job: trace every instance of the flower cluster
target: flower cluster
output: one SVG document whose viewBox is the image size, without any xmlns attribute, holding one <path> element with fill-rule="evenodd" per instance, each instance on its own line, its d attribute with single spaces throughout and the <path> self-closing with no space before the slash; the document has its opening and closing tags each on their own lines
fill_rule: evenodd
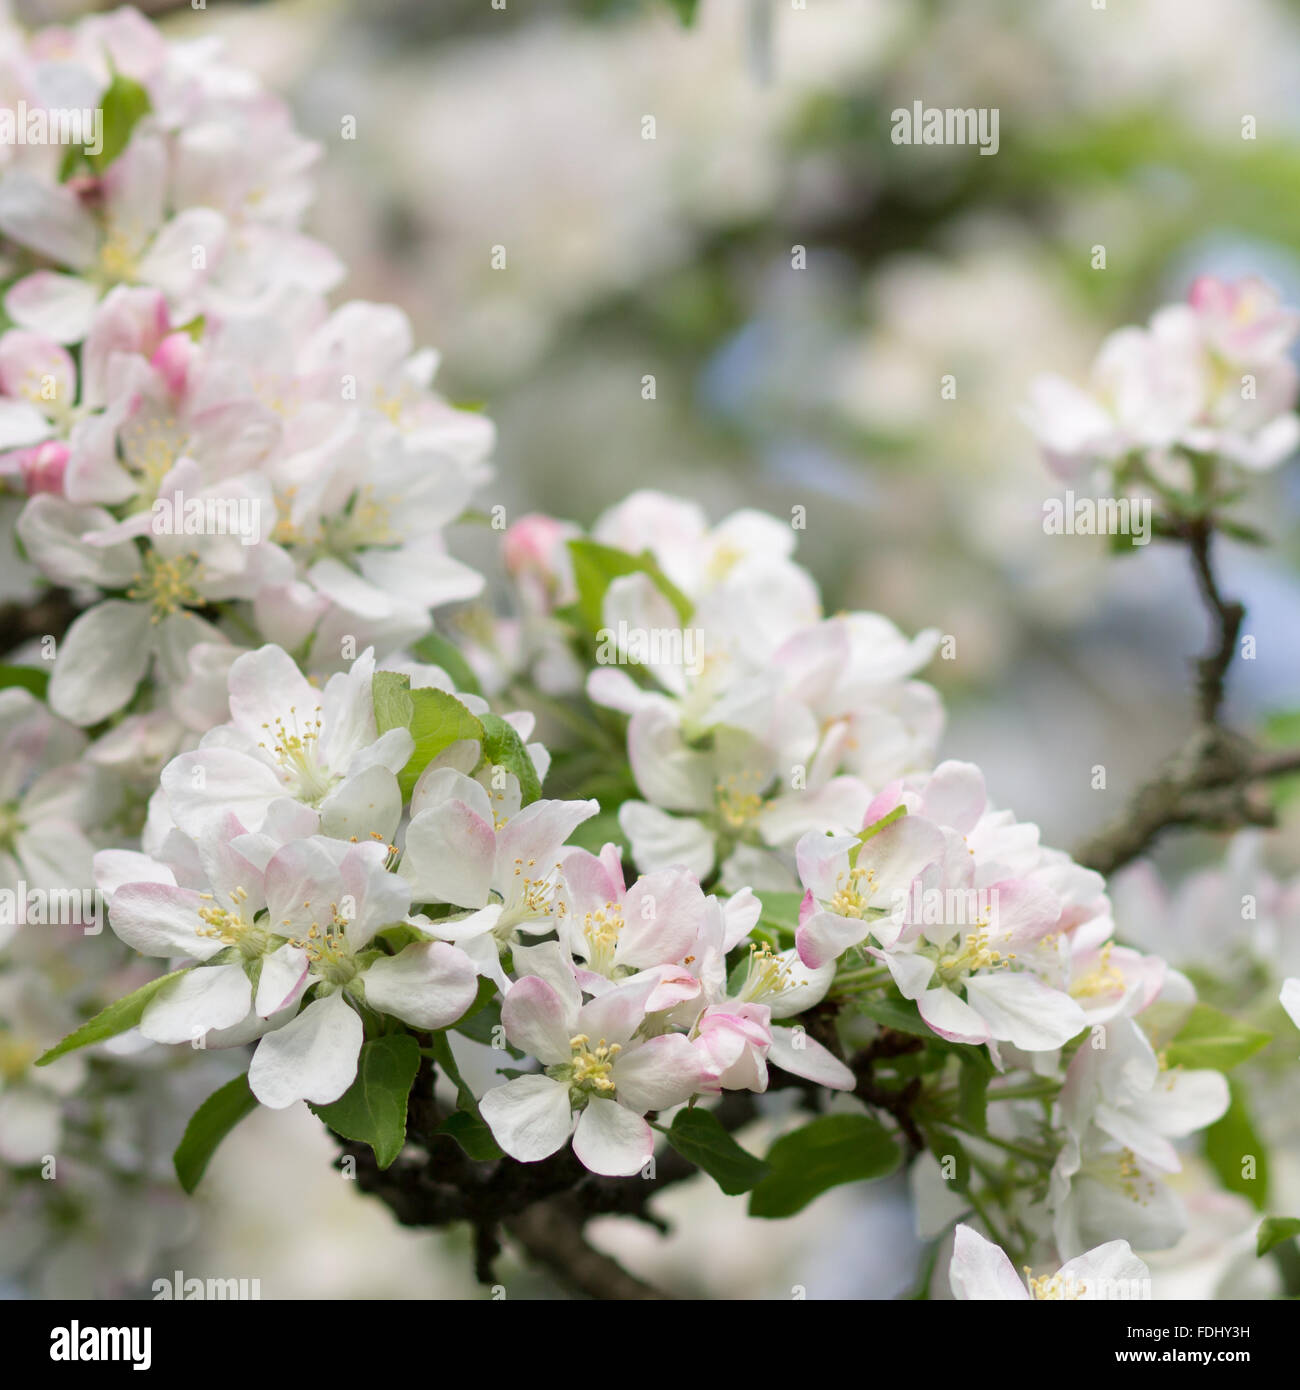
<svg viewBox="0 0 1300 1390">
<path fill-rule="evenodd" d="M 1164 1178 L 1182 1167 L 1176 1143 L 1214 1123 L 1230 1104 L 1223 1073 L 1179 1040 L 1205 1020 L 1189 977 L 1122 941 L 1105 882 L 989 800 L 978 767 L 935 759 L 944 716 L 937 691 L 916 677 L 941 644 L 870 611 L 825 615 L 817 585 L 793 555 L 805 519 L 740 510 L 714 526 L 693 502 L 641 490 L 583 528 L 540 514 L 515 520 L 500 546 L 515 610 L 503 618 L 478 610 L 435 634 L 432 611 L 480 595 L 486 577 L 449 554 L 442 534 L 489 479 L 490 423 L 433 393 L 434 354 L 417 351 L 400 309 L 325 301 L 342 268 L 301 230 L 317 149 L 295 133 L 282 106 L 204 45 L 171 45 L 132 11 L 7 46 L 5 78 L 38 110 L 73 96 L 106 115 L 103 144 L 4 152 L 0 197 L 8 327 L 0 337 L 0 477 L 26 500 L 16 528 L 30 562 L 81 609 L 56 645 L 47 703 L 19 685 L 0 689 L 0 890 L 94 889 L 109 910 L 101 988 L 50 996 L 48 957 L 0 969 L 0 1157 L 21 1170 L 62 1145 L 63 1101 L 90 1088 L 95 1067 L 152 1066 L 167 1044 L 274 1110 L 307 1101 L 331 1129 L 393 1162 L 404 1141 L 429 1142 L 406 1117 L 417 1084 L 473 1161 L 538 1164 L 570 1144 L 585 1169 L 614 1178 L 644 1171 L 661 1136 L 730 1191 L 762 1194 L 766 1171 L 715 1118 L 722 1091 L 766 1092 L 789 1077 L 808 1123 L 781 1136 L 788 1153 L 846 1119 L 881 1164 L 968 1150 L 976 1161 L 952 1175 L 953 1288 L 959 1297 L 1026 1297 L 1003 1254 L 957 1215 L 1057 1273 L 1030 1280 L 1033 1297 L 1099 1296 L 1097 1282 L 1146 1278 L 1133 1251 L 1173 1246 L 1187 1218 Z M 1293 445 L 1295 374 L 1284 354 L 1297 325 L 1260 286 L 1199 282 L 1190 303 L 1111 340 L 1099 365 L 1100 398 L 1051 384 L 1039 399 L 1039 429 L 1058 465 L 1140 467 L 1172 488 L 1171 460 L 1267 467 Z M 828 1186 L 862 1176 L 857 1152 L 841 1174 L 813 1164 Z M 458 1069 L 470 1054 L 491 1079 L 471 1086 Z M 16 917 L 0 918 L 0 944 L 25 941 Z M 1280 997 L 1300 1017 L 1300 983 L 1289 979 Z M 168 964 L 146 979 L 137 956 Z"/>
<path fill-rule="evenodd" d="M 1187 303 L 1160 308 L 1146 328 L 1128 327 L 1109 335 L 1097 355 L 1087 389 L 1050 374 L 1037 380 L 1025 415 L 1054 473 L 1071 480 L 1099 470 L 1186 492 L 1193 488 L 1195 459 L 1216 460 L 1253 473 L 1273 468 L 1293 453 L 1300 440 L 1300 421 L 1294 413 L 1300 382 L 1290 351 L 1300 330 L 1300 315 L 1281 306 L 1277 293 L 1262 281 L 1249 279 L 1231 284 L 1203 276 L 1192 286 Z"/>
</svg>

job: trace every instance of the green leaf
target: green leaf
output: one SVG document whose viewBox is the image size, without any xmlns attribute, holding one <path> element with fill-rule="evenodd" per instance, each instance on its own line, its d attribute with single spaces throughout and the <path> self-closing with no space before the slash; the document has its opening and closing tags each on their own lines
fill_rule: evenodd
<svg viewBox="0 0 1300 1390">
<path fill-rule="evenodd" d="M 456 1088 L 459 1108 L 440 1125 L 437 1132 L 453 1138 L 471 1159 L 485 1161 L 502 1157 L 503 1153 L 479 1111 L 474 1095 L 465 1081 L 456 1063 L 446 1031 L 442 1030 L 431 1034 L 431 1050 L 437 1065 Z"/>
<path fill-rule="evenodd" d="M 482 691 L 477 678 L 462 653 L 446 638 L 432 631 L 413 646 L 412 652 L 419 661 L 438 666 L 450 676 L 458 690 L 481 696 Z"/>
<path fill-rule="evenodd" d="M 879 1024 L 894 1031 L 931 1039 L 936 1036 L 921 1018 L 915 1001 L 886 996 L 861 1001 L 858 1006 L 859 1010 Z"/>
<path fill-rule="evenodd" d="M 670 1128 L 665 1131 L 669 1142 L 678 1153 L 710 1175 L 726 1195 L 738 1195 L 754 1188 L 769 1172 L 769 1165 L 742 1148 L 724 1128 L 712 1112 L 697 1108 L 679 1110 Z"/>
<path fill-rule="evenodd" d="M 381 735 L 396 727 L 409 727 L 414 713 L 414 707 L 409 687 L 409 675 L 388 671 L 377 671 L 372 680 L 372 699 L 378 731 Z"/>
<path fill-rule="evenodd" d="M 223 1139 L 240 1121 L 257 1108 L 259 1103 L 250 1090 L 246 1076 L 239 1076 L 221 1087 L 207 1098 L 192 1115 L 173 1157 L 176 1173 L 183 1189 L 193 1194 L 213 1155 Z"/>
<path fill-rule="evenodd" d="M 185 968 L 159 977 L 113 1003 L 68 1035 L 36 1061 L 35 1065 L 44 1066 L 75 1050 L 101 1042 L 118 1035 L 137 1025 L 146 1007 L 164 985 L 187 973 Z"/>
<path fill-rule="evenodd" d="M 412 1035 L 400 1033 L 387 1035 L 366 1042 L 360 1052 L 357 1075 L 352 1085 L 339 1100 L 323 1106 L 311 1106 L 312 1110 L 327 1126 L 345 1138 L 369 1144 L 381 1169 L 390 1166 L 404 1145 L 408 1098 L 420 1064 L 420 1047 Z"/>
<path fill-rule="evenodd" d="M 900 803 L 885 815 L 863 828 L 857 835 L 860 844 L 864 844 L 883 830 L 907 814 L 906 806 Z"/>
<path fill-rule="evenodd" d="M 485 740 L 484 725 L 455 696 L 437 689 L 425 688 L 409 691 L 413 712 L 409 727 L 415 742 L 415 751 L 398 778 L 403 797 L 407 799 L 419 778 L 429 763 L 452 744 L 462 741 L 476 742 L 482 747 Z"/>
<path fill-rule="evenodd" d="M 1300 1218 L 1284 1217 L 1267 1217 L 1262 1221 L 1257 1234 L 1257 1256 L 1261 1257 L 1280 1244 L 1300 1234 Z"/>
<path fill-rule="evenodd" d="M 683 25 L 688 27 L 693 25 L 698 7 L 698 0 L 667 0 Z"/>
<path fill-rule="evenodd" d="M 691 603 L 662 572 L 648 551 L 636 555 L 589 540 L 581 539 L 567 542 L 572 557 L 575 586 L 578 594 L 576 609 L 583 626 L 593 634 L 603 626 L 603 604 L 606 590 L 613 579 L 632 573 L 643 573 L 649 576 L 657 588 L 672 604 L 683 624 L 689 619 L 692 609 Z"/>
<path fill-rule="evenodd" d="M 750 1216 L 772 1219 L 791 1216 L 827 1190 L 846 1183 L 881 1178 L 893 1172 L 902 1158 L 897 1144 L 883 1126 L 870 1116 L 844 1113 L 824 1116 L 779 1139 L 766 1156 L 772 1171 L 752 1192 L 749 1205 Z"/>
<path fill-rule="evenodd" d="M 958 1117 L 967 1127 L 982 1135 L 986 1129 L 987 1094 L 989 1082 L 995 1073 L 993 1065 L 986 1051 L 981 1048 L 964 1047 L 957 1053 L 960 1064 L 957 1111 Z"/>
<path fill-rule="evenodd" d="M 50 676 L 49 670 L 43 668 L 19 665 L 0 665 L 0 688 L 21 687 L 26 689 L 39 699 L 44 699 Z"/>
<path fill-rule="evenodd" d="M 1247 1197 L 1258 1210 L 1264 1210 L 1268 1202 L 1270 1173 L 1266 1148 L 1252 1121 L 1243 1087 L 1235 1081 L 1230 1083 L 1230 1104 L 1225 1114 L 1206 1131 L 1204 1140 L 1206 1157 L 1226 1189 Z M 1248 1177 L 1242 1172 L 1247 1158 L 1253 1159 L 1254 1177 Z"/>
<path fill-rule="evenodd" d="M 141 84 L 116 72 L 100 101 L 103 123 L 101 149 L 96 154 L 87 147 L 85 153 L 87 161 L 96 173 L 102 173 L 124 150 L 138 121 L 151 110 L 151 102 L 147 91 Z"/>
<path fill-rule="evenodd" d="M 759 898 L 762 909 L 759 921 L 788 934 L 796 931 L 799 924 L 799 913 L 804 894 L 797 892 L 764 891 L 754 894 Z"/>
<path fill-rule="evenodd" d="M 501 717 L 494 714 L 484 714 L 481 722 L 483 755 L 490 764 L 503 767 L 518 779 L 521 790 L 521 805 L 528 805 L 541 797 L 541 785 L 536 770 L 524 744 L 517 731 Z"/>
<path fill-rule="evenodd" d="M 1189 1069 L 1205 1068 L 1227 1070 L 1254 1055 L 1270 1041 L 1272 1035 L 1237 1020 L 1203 1003 L 1197 1003 L 1192 1009 L 1184 1026 L 1165 1051 L 1165 1059 L 1170 1067 L 1181 1065 Z"/>
<path fill-rule="evenodd" d="M 452 1137 L 470 1159 L 478 1161 L 490 1161 L 504 1157 L 503 1152 L 497 1144 L 488 1125 L 479 1115 L 457 1110 L 441 1123 L 436 1133 Z"/>
</svg>

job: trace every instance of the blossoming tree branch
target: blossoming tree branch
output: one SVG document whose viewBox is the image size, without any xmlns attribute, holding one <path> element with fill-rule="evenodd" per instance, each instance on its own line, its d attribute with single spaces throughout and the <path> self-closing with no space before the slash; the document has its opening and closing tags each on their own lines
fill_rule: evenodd
<svg viewBox="0 0 1300 1390">
<path fill-rule="evenodd" d="M 131 9 L 60 29 L 5 37 L 5 66 L 32 109 L 69 101 L 104 113 L 100 145 L 16 147 L 0 173 L 5 328 L 0 340 L 0 464 L 22 552 L 50 587 L 29 612 L 10 612 L 1 706 L 0 874 L 8 891 L 93 889 L 106 905 L 109 934 L 12 921 L 0 997 L 0 1159 L 44 1201 L 32 1171 L 46 1154 L 81 1154 L 63 1183 L 103 1197 L 91 1129 L 70 1117 L 102 1095 L 161 1090 L 160 1051 L 227 1056 L 227 1078 L 190 1117 L 174 1163 L 191 1192 L 225 1135 L 255 1108 L 307 1105 L 338 1142 L 338 1167 L 409 1226 L 468 1227 L 485 1282 L 507 1239 L 575 1290 L 601 1298 L 661 1296 L 586 1240 L 584 1225 L 599 1214 L 658 1224 L 656 1194 L 701 1173 L 759 1222 L 791 1217 L 829 1189 L 907 1170 L 957 1298 L 1098 1297 L 1146 1278 L 1142 1255 L 1177 1243 L 1187 1215 L 1172 1185 L 1190 1138 L 1221 1122 L 1233 1101 L 1226 1073 L 1266 1046 L 1270 1031 L 1201 1000 L 1191 979 L 1135 945 L 1104 878 L 1178 825 L 1230 829 L 1270 822 L 1269 782 L 1300 764 L 1221 720 L 1244 612 L 1217 584 L 1213 548 L 1242 490 L 1296 447 L 1295 318 L 1263 284 L 1197 281 L 1188 300 L 1106 341 L 1088 386 L 1045 378 L 1025 412 L 1055 472 L 1104 494 L 1154 500 L 1157 538 L 1187 548 L 1213 637 L 1197 668 L 1195 739 L 1076 860 L 990 799 L 979 767 L 936 757 L 944 709 L 921 675 L 941 641 L 865 611 L 826 616 L 788 521 L 743 508 L 714 523 L 692 502 L 642 490 L 583 527 L 543 515 L 515 518 L 501 536 L 510 611 L 486 607 L 483 575 L 451 554 L 442 533 L 491 501 L 491 423 L 445 401 L 399 307 L 329 300 L 345 269 L 301 229 L 319 149 L 296 133 L 283 105 L 204 43 L 171 43 Z M 1300 1024 L 1300 969 L 1279 973 L 1273 958 L 1263 989 Z"/>
</svg>

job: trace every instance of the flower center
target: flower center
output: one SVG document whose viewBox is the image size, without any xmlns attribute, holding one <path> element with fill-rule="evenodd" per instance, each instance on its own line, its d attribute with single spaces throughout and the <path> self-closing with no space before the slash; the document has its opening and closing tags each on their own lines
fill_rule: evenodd
<svg viewBox="0 0 1300 1390">
<path fill-rule="evenodd" d="M 569 1040 L 573 1058 L 567 1063 L 561 1063 L 547 1069 L 547 1074 L 558 1080 L 568 1082 L 572 1103 L 577 1107 L 593 1096 L 612 1098 L 616 1087 L 611 1073 L 617 1056 L 622 1049 L 620 1043 L 609 1044 L 603 1038 L 593 1047 L 587 1034 L 579 1034 Z"/>
<path fill-rule="evenodd" d="M 1086 998 L 1123 991 L 1125 986 L 1124 974 L 1110 961 L 1114 942 L 1107 941 L 1100 950 L 1097 964 L 1071 985 L 1070 994 L 1076 998 Z"/>
<path fill-rule="evenodd" d="M 536 858 L 515 858 L 513 876 L 515 882 L 511 902 L 499 921 L 496 931 L 507 932 L 520 921 L 550 916 L 553 911 L 563 911 L 563 904 L 556 906 L 557 876 L 561 867 L 558 862 L 542 876 L 533 877 L 530 871 L 536 867 Z"/>
<path fill-rule="evenodd" d="M 862 920 L 866 917 L 870 898 L 874 891 L 874 871 L 864 867 L 857 867 L 849 870 L 847 874 L 848 883 L 841 887 L 846 875 L 841 875 L 837 878 L 836 891 L 826 905 L 830 912 L 843 917 Z M 866 892 L 865 897 L 859 885 L 865 876 L 866 882 Z"/>
<path fill-rule="evenodd" d="M 275 740 L 268 750 L 266 742 L 259 742 L 258 747 L 269 752 L 280 769 L 284 779 L 294 790 L 296 798 L 315 808 L 340 779 L 322 765 L 318 753 L 318 740 L 323 724 L 320 707 L 316 705 L 301 726 L 294 706 L 289 708 L 287 721 L 282 717 L 277 717 L 273 726 L 267 723 L 262 726 Z"/>
<path fill-rule="evenodd" d="M 345 985 L 357 975 L 357 964 L 347 937 L 348 917 L 340 913 L 337 902 L 329 906 L 330 915 L 323 927 L 315 921 L 304 936 L 290 939 L 290 944 L 304 951 L 313 973 L 337 985 Z M 303 909 L 310 909 L 310 900 L 303 902 Z"/>
<path fill-rule="evenodd" d="M 1059 1273 L 1033 1278 L 1029 1267 L 1025 1265 L 1024 1270 L 1032 1297 L 1036 1300 L 1054 1301 L 1077 1300 L 1083 1297 L 1084 1287 L 1081 1283 Z"/>
<path fill-rule="evenodd" d="M 607 974 L 614 968 L 614 956 L 620 934 L 625 924 L 621 906 L 609 901 L 602 908 L 584 915 L 583 935 L 587 945 L 587 963 L 596 973 Z"/>
<path fill-rule="evenodd" d="M 718 814 L 724 826 L 733 831 L 741 831 L 751 823 L 762 808 L 763 799 L 757 790 L 747 788 L 740 777 L 733 775 L 715 785 L 715 798 Z"/>
<path fill-rule="evenodd" d="M 980 921 L 975 930 L 965 935 L 960 952 L 940 956 L 936 963 L 937 970 L 946 983 L 981 969 L 1009 969 L 1012 962 L 1016 960 L 1016 953 L 1004 953 L 992 948 L 987 921 Z"/>
<path fill-rule="evenodd" d="M 204 893 L 199 896 L 212 905 L 199 908 L 198 915 L 204 925 L 196 929 L 196 935 L 203 938 L 218 940 L 225 946 L 236 946 L 246 959 L 252 959 L 264 952 L 268 942 L 266 931 L 252 922 L 245 914 L 243 906 L 248 896 L 245 889 L 236 886 L 229 895 L 233 907 L 228 909 L 217 905 L 212 894 Z"/>
<path fill-rule="evenodd" d="M 769 942 L 751 944 L 748 972 L 738 999 L 747 1002 L 759 1002 L 777 996 L 794 985 L 793 971 L 790 962 L 774 952 Z"/>
<path fill-rule="evenodd" d="M 198 567 L 198 557 L 194 553 L 168 558 L 151 549 L 144 557 L 144 570 L 135 574 L 132 587 L 127 590 L 128 598 L 149 603 L 152 608 L 151 623 L 157 624 L 183 607 L 200 604 L 203 600 L 192 583 Z"/>
</svg>

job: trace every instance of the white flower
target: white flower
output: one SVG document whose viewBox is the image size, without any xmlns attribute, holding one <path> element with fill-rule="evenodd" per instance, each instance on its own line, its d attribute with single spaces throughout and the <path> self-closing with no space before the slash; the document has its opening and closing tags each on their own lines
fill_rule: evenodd
<svg viewBox="0 0 1300 1390">
<path fill-rule="evenodd" d="M 1114 1240 L 1067 1261 L 1054 1273 L 1035 1277 L 1029 1273 L 1023 1282 L 1004 1251 L 961 1222 L 956 1227 L 953 1253 L 949 1268 L 949 1278 L 954 1298 L 961 1300 L 1048 1300 L 1052 1301 L 1150 1298 L 1149 1268 L 1132 1251 L 1127 1241 Z"/>
</svg>

